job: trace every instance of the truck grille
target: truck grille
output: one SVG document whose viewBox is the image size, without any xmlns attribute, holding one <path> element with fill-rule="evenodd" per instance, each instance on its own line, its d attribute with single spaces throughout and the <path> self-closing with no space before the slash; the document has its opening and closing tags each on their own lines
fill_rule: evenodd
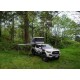
<svg viewBox="0 0 80 80">
<path fill-rule="evenodd" d="M 59 54 L 59 51 L 53 51 L 52 54 Z"/>
</svg>

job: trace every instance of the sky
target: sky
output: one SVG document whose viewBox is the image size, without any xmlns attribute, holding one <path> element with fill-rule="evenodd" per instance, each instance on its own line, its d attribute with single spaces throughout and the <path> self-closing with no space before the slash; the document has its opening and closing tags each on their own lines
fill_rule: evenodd
<svg viewBox="0 0 80 80">
<path fill-rule="evenodd" d="M 75 22 L 80 24 L 80 13 L 75 11 L 63 11 L 58 15 L 61 16 L 64 14 L 65 14 L 71 19 L 75 21 Z"/>
</svg>

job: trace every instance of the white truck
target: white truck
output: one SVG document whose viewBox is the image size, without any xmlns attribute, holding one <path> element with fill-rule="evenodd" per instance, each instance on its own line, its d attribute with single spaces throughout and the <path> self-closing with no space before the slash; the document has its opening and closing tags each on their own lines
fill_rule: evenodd
<svg viewBox="0 0 80 80">
<path fill-rule="evenodd" d="M 55 59 L 53 58 L 58 59 L 59 59 L 60 55 L 60 53 L 59 49 L 54 48 L 48 44 L 45 44 L 44 41 L 44 37 L 34 37 L 32 41 L 32 53 L 33 55 L 37 55 L 41 56 L 43 61 L 48 61 L 50 59 Z"/>
</svg>

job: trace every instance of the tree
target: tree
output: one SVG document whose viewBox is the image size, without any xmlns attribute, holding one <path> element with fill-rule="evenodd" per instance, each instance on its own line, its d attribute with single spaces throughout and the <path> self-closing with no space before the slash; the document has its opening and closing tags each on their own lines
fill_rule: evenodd
<svg viewBox="0 0 80 80">
<path fill-rule="evenodd" d="M 28 43 L 29 41 L 29 21 L 28 16 L 28 12 L 27 11 L 22 13 L 24 13 L 24 35 L 25 43 Z"/>
<path fill-rule="evenodd" d="M 19 15 L 22 20 L 23 25 L 22 23 L 24 37 L 24 43 L 28 43 L 29 41 L 29 20 L 28 15 L 28 11 L 21 11 L 23 12 L 20 11 L 16 13 L 18 14 L 16 15 Z"/>
<path fill-rule="evenodd" d="M 44 11 L 40 13 L 41 24 L 43 31 L 42 33 L 44 34 L 42 35 L 46 37 L 46 43 L 47 41 L 47 32 L 48 32 L 50 27 L 52 27 L 52 22 L 53 14 L 52 13 L 54 12 L 50 11 Z"/>
<path fill-rule="evenodd" d="M 0 10 L 0 40 L 1 38 L 1 24 L 2 12 Z"/>
<path fill-rule="evenodd" d="M 3 13 L 4 12 L 0 11 L 0 42 L 1 40 L 2 32 L 1 27 L 2 29 L 1 25 L 3 17 Z"/>
<path fill-rule="evenodd" d="M 38 15 L 37 11 L 30 11 L 29 13 L 28 11 L 29 21 L 29 25 L 32 30 L 31 35 L 32 35 L 32 39 L 34 35 L 34 28 L 35 24 L 37 21 L 36 22 L 37 17 L 37 13 Z"/>
<path fill-rule="evenodd" d="M 15 42 L 14 41 L 14 20 L 15 12 L 11 12 L 11 19 L 12 23 L 11 30 L 11 41 Z M 9 16 L 10 16 L 10 15 L 9 14 Z"/>
</svg>

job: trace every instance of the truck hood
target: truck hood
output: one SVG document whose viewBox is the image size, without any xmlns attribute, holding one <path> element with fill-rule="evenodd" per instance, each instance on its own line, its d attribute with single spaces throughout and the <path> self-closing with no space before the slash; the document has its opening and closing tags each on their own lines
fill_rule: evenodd
<svg viewBox="0 0 80 80">
<path fill-rule="evenodd" d="M 59 49 L 54 48 L 48 49 L 44 48 L 45 51 L 52 51 L 50 52 L 55 51 L 59 51 Z"/>
</svg>

